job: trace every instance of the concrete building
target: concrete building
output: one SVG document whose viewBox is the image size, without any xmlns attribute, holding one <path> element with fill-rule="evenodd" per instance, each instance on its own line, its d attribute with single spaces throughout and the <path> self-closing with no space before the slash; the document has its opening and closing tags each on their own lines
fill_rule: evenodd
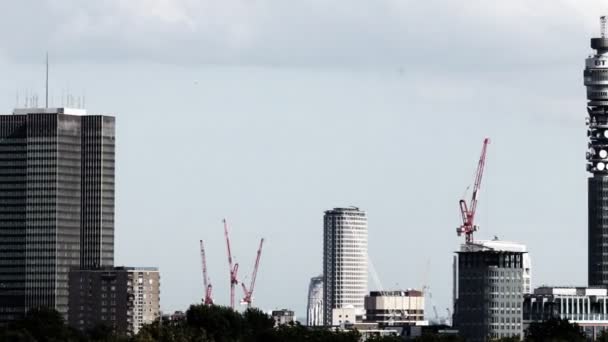
<svg viewBox="0 0 608 342">
<path fill-rule="evenodd" d="M 596 52 L 587 58 L 584 73 L 584 83 L 587 89 L 588 134 L 587 171 L 592 174 L 588 179 L 588 285 L 593 286 L 608 285 L 608 254 L 605 246 L 608 246 L 608 101 L 608 39 L 603 31 L 600 38 L 591 38 L 591 46 Z M 602 17 L 602 30 L 605 31 L 606 18 Z"/>
<path fill-rule="evenodd" d="M 357 309 L 351 305 L 346 307 L 332 309 L 331 326 L 340 326 L 351 325 L 357 323 Z"/>
<path fill-rule="evenodd" d="M 319 326 L 323 325 L 323 276 L 319 276 L 311 278 L 309 286 L 308 294 L 307 315 L 307 319 L 306 324 L 309 326 Z"/>
<path fill-rule="evenodd" d="M 281 309 L 283 310 L 273 310 L 271 315 L 275 322 L 275 326 L 284 325 L 288 324 L 295 323 L 296 319 L 294 311 L 286 309 Z"/>
<path fill-rule="evenodd" d="M 71 270 L 70 275 L 69 323 L 72 327 L 83 331 L 101 324 L 114 328 L 119 334 L 136 334 L 143 325 L 152 322 L 160 316 L 160 276 L 157 268 L 109 267 L 93 270 Z"/>
<path fill-rule="evenodd" d="M 522 309 L 523 297 L 525 285 L 525 261 L 527 252 L 525 246 L 515 243 L 495 240 L 493 241 L 475 241 L 471 243 L 463 244 L 455 259 L 454 273 L 455 277 L 455 289 L 454 326 L 468 342 L 485 341 L 492 338 L 511 337 L 523 338 Z"/>
<path fill-rule="evenodd" d="M 523 314 L 524 329 L 528 327 L 531 322 L 541 322 L 553 318 L 565 319 L 582 327 L 588 337 L 593 341 L 603 331 L 608 329 L 608 290 L 604 288 L 568 287 L 545 287 L 536 288 L 533 294 L 528 294 L 524 295 Z"/>
<path fill-rule="evenodd" d="M 373 291 L 364 299 L 366 315 L 365 322 L 377 323 L 381 326 L 392 325 L 413 325 L 424 322 L 424 313 L 425 301 L 422 291 L 414 290 L 405 290 L 401 291 Z"/>
<path fill-rule="evenodd" d="M 58 108 L 32 108 L 28 109 L 16 109 L 12 115 L 0 115 L 0 224 L 0 322 L 10 321 L 23 316 L 29 307 L 53 307 L 66 317 L 68 309 L 68 274 L 71 268 L 87 268 L 113 265 L 114 249 L 114 166 L 115 122 L 113 117 L 98 115 L 86 115 L 86 111 L 80 109 Z"/>
<path fill-rule="evenodd" d="M 323 284 L 324 324 L 326 325 L 332 322 L 332 313 L 334 309 L 353 307 L 357 315 L 362 317 L 364 313 L 364 298 L 367 293 L 368 271 L 368 238 L 366 213 L 355 207 L 348 208 L 336 208 L 326 211 L 324 216 L 323 273 Z"/>
</svg>

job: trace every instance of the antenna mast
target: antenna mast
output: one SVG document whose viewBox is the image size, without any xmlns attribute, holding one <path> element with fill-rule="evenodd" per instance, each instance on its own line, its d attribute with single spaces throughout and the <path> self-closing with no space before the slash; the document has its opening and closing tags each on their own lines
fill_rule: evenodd
<svg viewBox="0 0 608 342">
<path fill-rule="evenodd" d="M 601 38 L 606 38 L 607 34 L 607 17 L 605 16 L 601 16 L 600 19 L 601 34 Z"/>
<path fill-rule="evenodd" d="M 49 85 L 49 56 L 47 51 L 46 56 L 46 73 L 45 92 L 45 108 L 48 108 L 48 103 Z"/>
</svg>

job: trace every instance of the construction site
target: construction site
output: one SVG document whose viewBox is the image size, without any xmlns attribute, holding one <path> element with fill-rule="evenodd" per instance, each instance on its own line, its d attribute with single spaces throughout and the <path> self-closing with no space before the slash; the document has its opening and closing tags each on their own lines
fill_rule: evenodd
<svg viewBox="0 0 608 342">
<path fill-rule="evenodd" d="M 253 304 L 255 285 L 264 243 L 264 238 L 260 238 L 259 246 L 257 251 L 253 268 L 251 273 L 249 286 L 242 281 L 239 281 L 239 263 L 233 261 L 232 251 L 229 234 L 229 229 L 227 219 L 222 220 L 226 245 L 226 252 L 228 263 L 228 271 L 229 276 L 227 284 L 230 290 L 230 298 L 229 307 L 236 310 L 237 308 L 235 305 L 236 289 L 240 283 L 243 292 L 243 296 L 239 303 L 247 308 L 251 308 Z M 203 286 L 203 295 L 202 303 L 206 305 L 214 305 L 213 294 L 213 286 L 208 275 L 207 264 L 207 256 L 203 240 L 200 240 L 200 251 L 202 268 Z"/>
</svg>

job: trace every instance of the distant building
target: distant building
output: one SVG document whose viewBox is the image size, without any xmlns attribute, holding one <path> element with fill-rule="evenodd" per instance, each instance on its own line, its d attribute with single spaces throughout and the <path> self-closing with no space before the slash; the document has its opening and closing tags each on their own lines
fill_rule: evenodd
<svg viewBox="0 0 608 342">
<path fill-rule="evenodd" d="M 475 241 L 471 243 L 463 244 L 455 259 L 454 273 L 455 277 L 455 304 L 453 321 L 454 325 L 465 339 L 470 342 L 485 341 L 489 338 L 516 337 L 523 338 L 522 310 L 523 296 L 526 283 L 526 257 L 527 253 L 525 245 L 509 242 L 495 240 L 493 241 Z"/>
<path fill-rule="evenodd" d="M 358 310 L 351 306 L 347 307 L 332 309 L 332 313 L 331 326 L 338 326 L 351 325 L 357 323 L 357 311 Z"/>
<path fill-rule="evenodd" d="M 0 115 L 0 199 L 2 213 L 0 217 L 0 322 L 12 321 L 23 316 L 29 308 L 38 307 L 54 308 L 67 318 L 68 306 L 68 273 L 71 268 L 92 268 L 113 265 L 114 251 L 114 179 L 115 151 L 115 117 L 100 115 L 86 115 L 86 110 L 67 108 L 29 108 L 14 110 L 13 115 Z"/>
<path fill-rule="evenodd" d="M 150 323 L 157 319 L 160 314 L 160 276 L 157 268 L 109 267 L 95 270 L 74 270 L 70 272 L 69 323 L 72 327 L 82 331 L 89 329 L 101 324 L 111 327 L 117 332 L 123 334 L 136 334 L 143 325 Z"/>
<path fill-rule="evenodd" d="M 425 304 L 423 292 L 415 290 L 405 290 L 403 291 L 372 291 L 365 299 L 366 322 L 377 323 L 381 326 L 390 325 L 414 325 L 424 321 L 424 308 Z"/>
<path fill-rule="evenodd" d="M 546 286 L 535 289 L 533 294 L 524 295 L 523 313 L 524 329 L 534 322 L 541 322 L 553 318 L 565 319 L 580 326 L 591 340 L 595 340 L 601 332 L 608 329 L 608 290 L 604 288 L 568 287 L 549 287 Z"/>
<path fill-rule="evenodd" d="M 362 317 L 364 313 L 364 298 L 367 294 L 368 270 L 368 238 L 366 213 L 355 207 L 348 208 L 336 208 L 326 211 L 324 217 L 323 270 L 323 288 L 324 324 L 328 325 L 332 320 L 332 311 L 336 309 L 351 307 L 355 309 L 356 315 Z"/>
<path fill-rule="evenodd" d="M 291 323 L 295 323 L 296 320 L 294 311 L 285 309 L 281 309 L 283 310 L 273 310 L 272 313 L 272 318 L 274 319 L 275 323 L 276 326 L 289 324 Z"/>
<path fill-rule="evenodd" d="M 323 276 L 319 276 L 311 278 L 309 286 L 308 294 L 307 315 L 307 319 L 306 324 L 309 326 L 319 326 L 323 325 Z"/>
</svg>

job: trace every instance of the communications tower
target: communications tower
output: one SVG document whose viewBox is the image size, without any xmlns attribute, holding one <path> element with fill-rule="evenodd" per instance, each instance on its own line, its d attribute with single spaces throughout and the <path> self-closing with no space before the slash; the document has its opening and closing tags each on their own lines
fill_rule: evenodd
<svg viewBox="0 0 608 342">
<path fill-rule="evenodd" d="M 604 246 L 608 246 L 608 41 L 606 29 L 606 16 L 601 18 L 601 37 L 591 39 L 591 46 L 596 52 L 587 58 L 584 73 L 584 83 L 587 89 L 587 108 L 588 116 L 587 120 L 588 130 L 587 171 L 591 173 L 588 179 L 588 282 L 590 286 L 608 285 L 608 254 L 603 253 Z"/>
</svg>

